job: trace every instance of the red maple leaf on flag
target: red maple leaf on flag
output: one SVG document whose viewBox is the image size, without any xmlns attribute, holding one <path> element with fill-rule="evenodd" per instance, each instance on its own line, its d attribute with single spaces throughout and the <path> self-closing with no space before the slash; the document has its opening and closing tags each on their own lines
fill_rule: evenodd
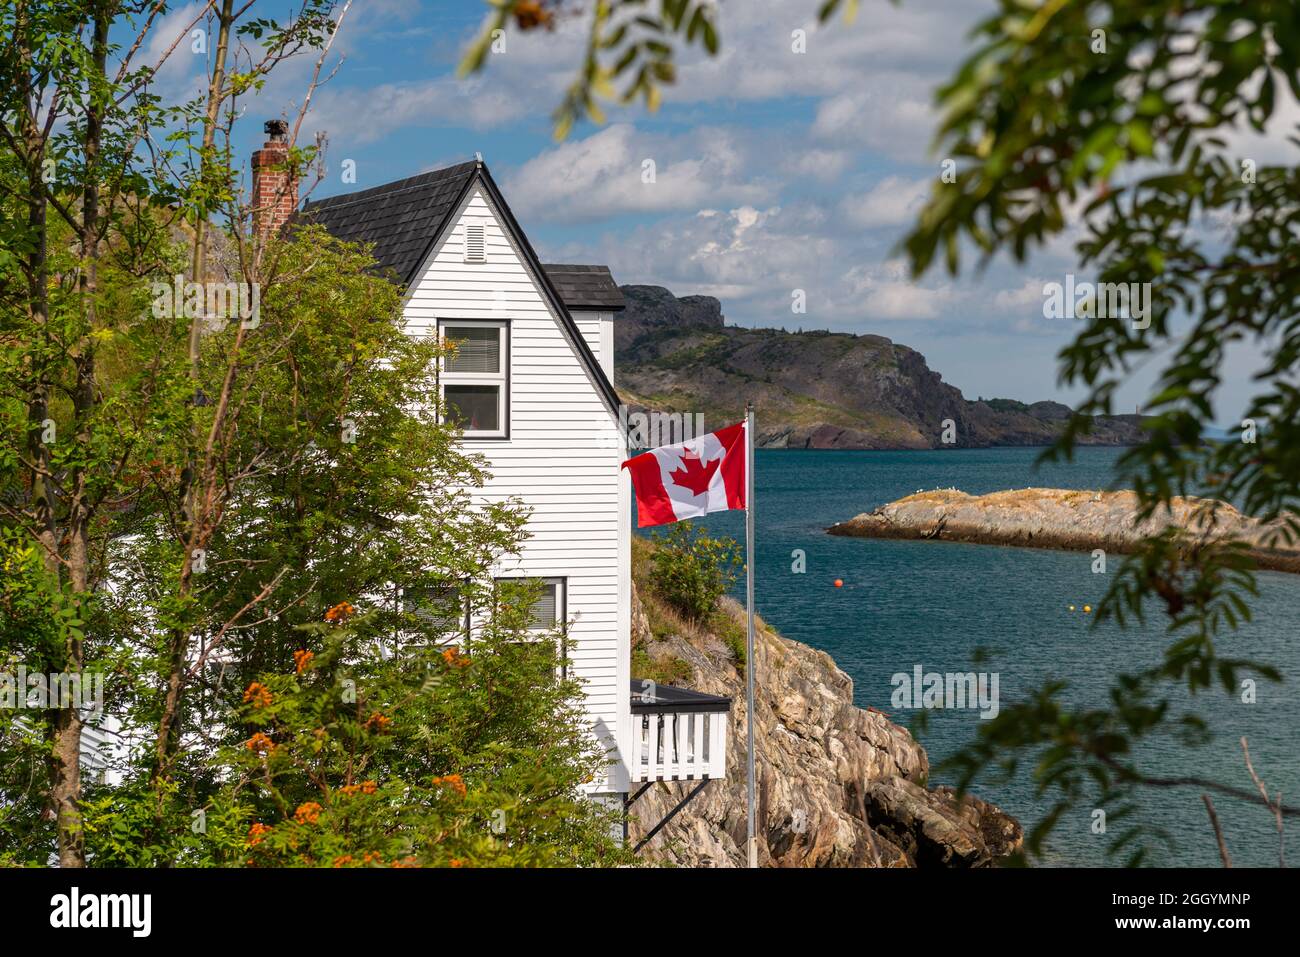
<svg viewBox="0 0 1300 957">
<path fill-rule="evenodd" d="M 704 463 L 700 457 L 687 453 L 680 457 L 683 467 L 669 473 L 673 484 L 686 489 L 696 496 L 706 492 L 710 485 L 713 477 L 722 461 L 721 457 Z"/>
</svg>

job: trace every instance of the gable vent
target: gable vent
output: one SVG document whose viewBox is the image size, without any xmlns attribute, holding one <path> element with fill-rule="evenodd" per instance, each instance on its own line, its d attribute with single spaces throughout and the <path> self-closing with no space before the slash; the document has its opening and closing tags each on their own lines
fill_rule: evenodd
<svg viewBox="0 0 1300 957">
<path fill-rule="evenodd" d="M 465 262 L 481 263 L 486 261 L 485 248 L 485 229 L 483 225 L 467 224 L 465 228 Z"/>
</svg>

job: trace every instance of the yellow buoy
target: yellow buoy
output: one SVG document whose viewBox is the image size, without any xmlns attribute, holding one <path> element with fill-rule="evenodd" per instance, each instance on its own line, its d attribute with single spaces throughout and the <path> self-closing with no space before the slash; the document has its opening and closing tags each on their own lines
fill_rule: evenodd
<svg viewBox="0 0 1300 957">
<path fill-rule="evenodd" d="M 1083 609 L 1085 614 L 1090 613 L 1091 609 L 1091 605 L 1085 605 Z"/>
</svg>

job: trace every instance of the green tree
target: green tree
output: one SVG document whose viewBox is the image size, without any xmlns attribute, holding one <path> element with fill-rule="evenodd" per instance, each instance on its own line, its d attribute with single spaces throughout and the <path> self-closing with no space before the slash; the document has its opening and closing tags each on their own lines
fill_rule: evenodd
<svg viewBox="0 0 1300 957">
<path fill-rule="evenodd" d="M 610 850 L 602 809 L 577 797 L 605 759 L 574 723 L 578 690 L 561 677 L 509 708 L 491 695 L 538 682 L 540 654 L 564 674 L 564 657 L 544 641 L 528 654 L 510 652 L 511 643 L 535 639 L 519 621 L 529 596 L 501 594 L 488 575 L 494 560 L 520 546 L 525 517 L 516 504 L 471 502 L 485 475 L 440 419 L 433 379 L 438 346 L 403 335 L 398 288 L 376 275 L 370 254 L 307 228 L 282 241 L 248 229 L 256 212 L 243 200 L 230 146 L 242 96 L 288 56 L 316 51 L 316 77 L 347 6 L 306 0 L 288 23 L 247 17 L 249 5 L 213 7 L 216 42 L 208 91 L 187 104 L 162 103 L 148 91 L 159 64 L 133 65 L 164 5 L 89 0 L 84 4 L 9 3 L 0 8 L 0 336 L 0 667 L 106 676 L 106 707 L 129 731 L 118 787 L 81 779 L 82 712 L 67 707 L 0 715 L 0 845 L 5 863 L 153 865 L 243 863 L 246 817 L 267 814 L 272 793 L 229 789 L 245 768 L 249 687 L 257 680 L 283 691 L 277 728 L 294 741 L 302 721 L 324 714 L 319 684 L 283 670 L 298 650 L 359 670 L 368 702 L 419 693 L 406 659 L 436 660 L 452 629 L 451 603 L 492 604 L 499 655 L 484 653 L 474 669 L 490 686 L 463 679 L 431 702 L 411 704 L 367 765 L 379 779 L 430 789 L 429 777 L 456 774 L 512 814 L 504 839 L 521 861 L 557 863 Z M 254 322 L 171 300 L 175 278 L 230 282 L 258 291 L 261 306 Z M 403 722 L 459 719 L 486 701 L 489 712 L 451 731 Z M 307 794 L 292 766 L 277 769 L 277 794 Z M 461 848 L 466 863 L 504 853 L 495 840 Z M 327 612 L 347 601 L 359 611 L 353 616 L 321 633 Z M 288 162 L 300 173 L 314 152 L 293 148 Z M 502 734 L 496 767 L 487 758 L 489 733 Z M 403 778 L 431 756 L 430 776 Z M 448 736 L 442 750 L 430 750 L 430 734 Z M 340 770 L 322 757 L 319 780 Z M 119 33 L 132 39 L 124 49 L 107 42 Z"/>
<path fill-rule="evenodd" d="M 480 464 L 460 450 L 454 430 L 440 423 L 433 373 L 440 346 L 403 334 L 398 288 L 374 273 L 370 254 L 310 226 L 275 248 L 256 333 L 244 343 L 239 384 L 226 388 L 227 362 L 202 363 L 201 391 L 225 390 L 235 411 L 217 449 L 221 515 L 196 562 L 198 587 L 181 598 L 173 588 L 185 541 L 175 534 L 184 494 L 173 479 L 188 454 L 188 320 L 153 323 L 104 347 L 117 372 L 104 404 L 135 464 L 117 479 L 117 508 L 105 514 L 97 564 L 104 568 L 84 627 L 93 666 L 108 673 L 108 709 L 138 735 L 120 762 L 121 786 L 84 785 L 85 839 L 90 861 L 103 865 L 328 863 L 357 851 L 418 863 L 589 863 L 615 855 L 609 815 L 579 792 L 603 773 L 608 757 L 596 749 L 580 709 L 581 690 L 566 678 L 559 636 L 539 642 L 527 630 L 532 594 L 508 592 L 490 579 L 491 566 L 523 540 L 525 516 L 516 503 L 477 505 L 470 500 L 485 478 Z M 23 573 L 5 577 L 5 647 L 29 662 L 38 636 L 47 641 L 62 627 L 34 548 L 17 540 L 5 559 Z M 12 863 L 41 863 L 52 838 L 35 793 L 22 789 L 18 762 L 4 784 Z M 369 780 L 385 781 L 384 800 L 366 801 L 368 829 L 349 814 L 317 820 L 305 845 L 300 821 L 273 817 L 280 801 L 331 808 L 333 790 Z M 394 725 L 381 735 L 357 731 L 371 715 L 346 706 L 311 673 L 284 672 L 306 650 L 332 669 L 351 668 L 361 706 L 383 707 Z M 445 657 L 465 603 L 492 611 L 463 672 Z M 268 719 L 287 763 L 252 776 L 248 719 Z M 246 829 L 256 822 L 293 830 L 277 857 L 249 856 Z M 150 733 L 171 701 L 181 702 L 165 774 L 158 774 L 156 739 Z M 126 295 L 125 315 L 135 315 L 148 284 L 131 283 L 108 267 L 104 286 Z M 339 734 L 310 775 L 304 770 L 311 733 L 326 726 Z M 178 691 L 172 694 L 172 635 L 179 620 L 189 636 Z M 397 789 L 429 799 L 422 817 L 415 798 L 399 818 L 382 817 Z M 239 333 L 234 322 L 204 334 L 203 348 L 220 354 Z M 256 684 L 273 689 L 277 708 L 253 716 L 247 690 Z M 457 774 L 473 800 L 448 806 L 445 778 Z M 5 750 L 30 761 L 35 744 L 10 737 Z M 484 808 L 504 815 L 506 832 L 483 830 Z M 136 403 L 125 397 L 156 396 L 164 383 L 179 399 Z M 425 847 L 420 838 L 446 825 L 457 833 Z M 440 664 L 449 681 L 428 687 L 429 668 Z M 358 609 L 340 621 L 325 621 L 342 605 Z M 32 619 L 48 623 L 40 633 L 27 629 Z M 358 758 L 358 734 L 372 750 Z"/>
<path fill-rule="evenodd" d="M 678 612 L 692 621 L 698 622 L 711 615 L 717 602 L 736 580 L 735 568 L 742 563 L 739 547 L 734 540 L 710 537 L 707 532 L 688 521 L 674 523 L 667 533 L 653 536 L 656 547 L 651 554 L 650 582 L 656 593 Z"/>
<path fill-rule="evenodd" d="M 1243 124 L 1261 133 L 1275 114 L 1278 87 L 1300 96 L 1300 8 L 1293 3 L 1054 2 L 1028 7 L 1006 0 L 977 30 L 976 49 L 938 96 L 944 117 L 937 152 L 958 161 L 956 183 L 938 183 L 905 245 L 916 275 L 924 274 L 940 249 L 953 274 L 972 249 L 983 260 L 1003 251 L 1020 260 L 1059 233 L 1078 228 L 1077 254 L 1102 282 L 1148 283 L 1153 295 L 1150 319 L 1111 314 L 1090 316 L 1060 356 L 1062 380 L 1089 393 L 1048 458 L 1068 457 L 1094 414 L 1111 414 L 1114 395 L 1139 364 L 1159 362 L 1158 385 L 1146 403 L 1146 440 L 1120 457 L 1118 483 L 1136 489 L 1143 519 L 1178 497 L 1211 492 L 1261 520 L 1279 522 L 1279 537 L 1293 539 L 1300 491 L 1300 395 L 1293 386 L 1300 354 L 1299 272 L 1294 230 L 1300 173 L 1294 165 L 1260 163 L 1231 144 L 1230 130 Z M 1251 563 L 1232 544 L 1211 548 L 1174 533 L 1150 537 L 1118 570 L 1098 617 L 1140 624 L 1156 609 L 1170 636 L 1159 665 L 1118 674 L 1105 704 L 1080 708 L 1063 703 L 1064 684 L 1051 684 L 992 720 L 959 761 L 964 784 L 990 769 L 1013 770 L 1023 754 L 1037 756 L 1036 778 L 1056 801 L 1030 842 L 1037 849 L 1061 814 L 1092 795 L 1121 815 L 1131 811 L 1141 788 L 1188 784 L 1263 804 L 1255 791 L 1195 775 L 1172 780 L 1146 774 L 1134 752 L 1138 740 L 1170 732 L 1192 744 L 1206 740 L 1201 714 L 1179 711 L 1170 692 L 1183 685 L 1207 708 L 1238 695 L 1243 676 L 1280 679 L 1277 669 L 1234 652 L 1231 632 L 1250 617 L 1255 585 Z M 1241 340 L 1253 343 L 1262 358 L 1251 376 L 1256 391 L 1243 417 L 1262 424 L 1253 440 L 1215 441 L 1216 390 L 1225 375 L 1225 351 Z M 1146 855 L 1145 832 L 1130 827 L 1114 841 L 1136 863 Z"/>
<path fill-rule="evenodd" d="M 583 797 L 576 785 L 603 775 L 608 758 L 593 744 L 577 685 L 560 678 L 556 643 L 518 640 L 526 608 L 515 605 L 477 634 L 467 648 L 406 640 L 388 657 L 374 654 L 375 645 L 392 639 L 382 617 L 341 602 L 317 622 L 292 629 L 302 647 L 272 671 L 247 684 L 231 712 L 228 742 L 206 754 L 216 781 L 201 803 L 189 806 L 177 798 L 170 860 L 178 864 L 226 866 L 563 866 L 611 864 L 631 859 L 614 840 L 614 814 Z M 90 857 L 98 865 L 156 864 L 149 786 L 143 782 L 105 793 L 86 805 Z"/>
<path fill-rule="evenodd" d="M 216 76 L 207 97 L 197 189 L 185 175 L 188 137 L 183 120 L 197 111 L 161 101 L 150 91 L 150 80 L 208 10 L 205 5 L 156 62 L 140 64 L 139 58 L 154 47 L 167 5 L 146 0 L 91 0 L 53 3 L 11 0 L 0 5 L 0 332 L 5 345 L 0 392 L 5 439 L 0 455 L 4 522 L 24 535 L 7 542 L 37 542 L 46 574 L 41 589 L 58 600 L 57 611 L 64 626 L 59 643 L 42 645 L 38 663 L 45 669 L 77 676 L 88 667 L 86 625 L 102 582 L 103 517 L 120 492 L 118 482 L 131 465 L 135 447 L 118 441 L 117 422 L 103 400 L 110 391 L 100 353 L 114 337 L 132 338 L 142 324 L 100 316 L 107 292 L 102 283 L 106 255 L 137 280 L 157 269 L 167 205 L 191 223 L 195 249 L 205 250 L 202 225 L 219 205 L 211 200 L 213 181 L 229 185 L 235 174 L 215 175 L 212 132 L 221 104 L 258 84 L 270 68 L 295 52 L 321 45 L 332 4 L 305 0 L 295 18 L 283 25 L 267 19 L 241 24 L 235 34 L 262 47 L 245 73 Z M 68 867 L 84 864 L 78 806 L 82 717 L 76 709 L 58 708 L 39 717 L 47 741 L 48 807 L 56 822 L 59 861 Z M 222 70 L 236 19 L 225 5 L 216 60 Z M 192 387 L 184 399 L 195 431 L 225 405 L 203 412 Z M 175 411 L 163 401 L 181 396 L 165 387 L 150 396 L 163 418 Z M 154 355 L 160 384 L 170 373 L 169 350 Z M 177 479 L 192 486 L 202 478 L 192 461 Z M 191 538 L 204 523 L 185 522 Z M 187 583 L 185 565 L 180 566 L 181 589 Z"/>
</svg>

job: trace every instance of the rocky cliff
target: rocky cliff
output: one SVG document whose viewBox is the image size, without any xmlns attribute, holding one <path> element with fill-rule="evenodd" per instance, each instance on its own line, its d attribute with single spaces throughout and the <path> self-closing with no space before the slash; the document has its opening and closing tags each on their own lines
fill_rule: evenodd
<svg viewBox="0 0 1300 957">
<path fill-rule="evenodd" d="M 1023 403 L 1000 399 L 970 401 L 929 367 L 920 353 L 880 336 L 754 329 L 725 325 L 720 301 L 708 296 L 677 297 L 661 286 L 623 285 L 627 307 L 614 323 L 618 387 L 633 406 L 665 411 L 702 412 L 709 429 L 741 418 L 745 399 L 752 398 L 763 411 L 758 441 L 764 447 L 877 449 L 1048 445 L 1060 433 L 1070 408 L 1054 402 Z M 1131 445 L 1140 435 L 1137 415 L 1100 418 L 1083 444 Z M 945 419 L 956 425 L 953 443 L 943 443 Z"/>
<path fill-rule="evenodd" d="M 1242 542 L 1261 568 L 1300 573 L 1300 544 L 1287 543 L 1283 524 L 1265 524 L 1243 515 L 1228 503 L 1198 498 L 1174 498 L 1171 508 L 1137 524 L 1137 497 L 1132 491 L 1081 491 L 1045 488 L 1029 488 L 974 496 L 954 489 L 919 492 L 829 528 L 829 534 L 873 538 L 933 539 L 974 543 L 1091 551 L 1097 548 L 1119 553 L 1131 552 L 1145 536 L 1157 534 L 1171 526 L 1184 530 L 1196 540 Z"/>
<path fill-rule="evenodd" d="M 928 762 L 924 748 L 882 712 L 854 707 L 852 681 L 827 654 L 781 636 L 760 620 L 756 637 L 757 676 L 756 727 L 760 865 L 776 867 L 987 866 L 1019 850 L 1023 838 L 1020 824 L 994 806 L 970 795 L 960 802 L 949 788 L 927 788 Z M 638 540 L 638 584 L 633 607 L 633 675 L 732 698 L 726 780 L 712 782 L 645 847 L 643 857 L 678 866 L 732 867 L 745 865 L 746 809 L 744 663 L 744 615 L 737 603 L 725 598 L 708 624 L 699 627 L 680 619 L 649 590 L 644 573 L 646 544 Z M 634 804 L 631 831 L 635 841 L 669 813 L 692 785 L 660 782 Z"/>
</svg>

